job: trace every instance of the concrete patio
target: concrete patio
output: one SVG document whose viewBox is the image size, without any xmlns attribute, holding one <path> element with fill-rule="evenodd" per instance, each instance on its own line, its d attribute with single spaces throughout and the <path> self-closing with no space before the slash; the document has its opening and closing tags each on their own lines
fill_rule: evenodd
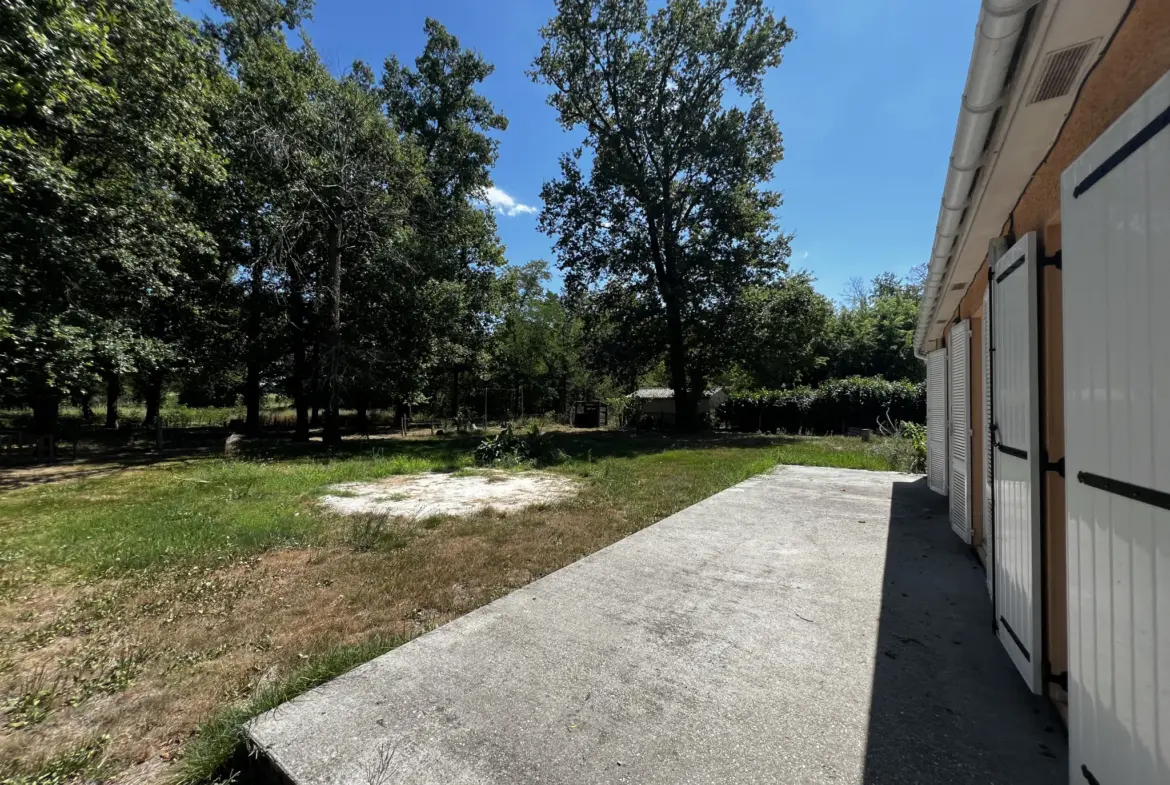
<svg viewBox="0 0 1170 785">
<path fill-rule="evenodd" d="M 1067 752 L 1060 724 L 1024 685 L 993 635 L 983 569 L 949 529 L 943 500 L 912 475 L 787 466 L 739 484 L 414 641 L 254 720 L 247 729 L 255 750 L 279 777 L 301 784 L 426 785 L 737 783 L 1067 783 Z"/>
</svg>

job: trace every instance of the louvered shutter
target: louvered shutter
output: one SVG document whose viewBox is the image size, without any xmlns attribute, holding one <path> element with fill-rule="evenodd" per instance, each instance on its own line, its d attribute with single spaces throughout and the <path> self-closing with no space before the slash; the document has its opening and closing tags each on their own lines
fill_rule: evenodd
<svg viewBox="0 0 1170 785">
<path fill-rule="evenodd" d="M 949 400 L 950 512 L 952 529 L 965 542 L 971 542 L 969 477 L 970 455 L 969 354 L 969 322 L 965 320 L 951 327 L 949 343 Z"/>
<path fill-rule="evenodd" d="M 928 440 L 928 484 L 931 489 L 944 496 L 948 493 L 947 419 L 947 351 L 944 347 L 927 354 L 927 418 Z"/>
<path fill-rule="evenodd" d="M 989 594 L 992 590 L 994 571 L 993 565 L 994 553 L 993 543 L 994 527 L 992 475 L 993 450 L 990 429 L 991 395 L 991 320 L 990 293 L 991 289 L 990 284 L 985 291 L 983 300 L 982 337 L 983 414 L 980 426 L 983 437 L 983 487 L 980 491 L 983 495 L 983 539 L 986 558 L 986 577 Z"/>
</svg>

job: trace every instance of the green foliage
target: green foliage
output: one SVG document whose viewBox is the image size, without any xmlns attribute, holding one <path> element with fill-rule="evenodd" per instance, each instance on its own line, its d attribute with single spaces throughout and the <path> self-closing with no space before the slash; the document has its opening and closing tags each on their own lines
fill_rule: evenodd
<svg viewBox="0 0 1170 785">
<path fill-rule="evenodd" d="M 925 385 L 906 382 L 893 382 L 880 378 L 851 377 L 846 379 L 830 380 L 815 388 L 804 387 L 733 394 L 729 400 L 720 406 L 719 417 L 733 427 L 742 430 L 782 431 L 790 433 L 832 433 L 850 427 L 878 429 L 883 422 L 896 421 L 925 422 Z"/>
<path fill-rule="evenodd" d="M 548 434 L 541 431 L 537 425 L 533 424 L 525 434 L 516 434 L 510 424 L 497 435 L 484 439 L 474 450 L 476 464 L 488 466 L 511 467 L 526 465 L 536 465 L 545 466 L 559 464 L 565 459 L 565 455 L 555 444 Z"/>
<path fill-rule="evenodd" d="M 856 282 L 848 304 L 837 315 L 830 325 L 829 338 L 831 349 L 826 371 L 833 377 L 843 377 L 855 375 L 870 376 L 878 375 L 891 380 L 905 379 L 921 382 L 925 377 L 925 365 L 913 355 L 913 341 L 922 289 L 918 274 L 913 274 L 908 281 L 888 273 L 875 277 L 869 285 Z"/>
<path fill-rule="evenodd" d="M 882 438 L 877 441 L 875 453 L 885 459 L 890 470 L 917 473 L 923 473 L 926 469 L 926 427 L 917 423 L 903 422 L 892 428 L 882 428 Z"/>
<path fill-rule="evenodd" d="M 640 402 L 628 395 L 605 397 L 604 402 L 608 408 L 608 415 L 609 425 L 624 427 L 630 425 L 640 410 Z"/>
<path fill-rule="evenodd" d="M 42 409 L 49 425 L 58 400 L 96 385 L 95 373 L 114 366 L 148 368 L 178 362 L 182 318 L 190 312 L 189 283 L 199 276 L 213 247 L 197 218 L 193 193 L 223 178 L 222 160 L 214 144 L 209 117 L 219 98 L 220 78 L 206 41 L 189 20 L 159 0 L 15 0 L 0 9 L 5 36 L 0 52 L 0 307 L 7 327 L 0 336 L 0 369 L 5 393 Z"/>
<path fill-rule="evenodd" d="M 914 458 L 910 471 L 915 472 L 922 472 L 926 471 L 927 449 L 927 430 L 925 424 L 905 421 L 900 424 L 899 431 L 900 438 L 910 442 Z"/>
<path fill-rule="evenodd" d="M 833 306 L 825 296 L 815 291 L 811 275 L 802 272 L 791 274 L 772 284 L 755 286 L 745 292 L 738 310 L 734 334 L 735 364 L 750 388 L 774 389 L 817 382 L 824 378 L 832 350 L 830 330 L 834 316 Z"/>
</svg>

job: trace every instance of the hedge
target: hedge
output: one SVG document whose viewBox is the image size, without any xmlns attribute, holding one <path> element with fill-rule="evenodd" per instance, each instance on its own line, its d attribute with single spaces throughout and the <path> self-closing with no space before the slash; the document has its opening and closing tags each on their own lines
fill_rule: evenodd
<svg viewBox="0 0 1170 785">
<path fill-rule="evenodd" d="M 849 427 L 878 429 L 879 424 L 906 422 L 924 423 L 926 414 L 925 383 L 893 382 L 880 378 L 849 377 L 825 382 L 817 388 L 804 387 L 733 394 L 730 399 L 719 407 L 718 413 L 721 420 L 733 429 L 817 433 L 838 433 Z"/>
</svg>

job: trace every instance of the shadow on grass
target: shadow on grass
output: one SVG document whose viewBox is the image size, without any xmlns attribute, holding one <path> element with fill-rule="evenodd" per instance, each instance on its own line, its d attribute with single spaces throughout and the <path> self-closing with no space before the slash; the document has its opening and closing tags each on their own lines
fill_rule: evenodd
<svg viewBox="0 0 1170 785">
<path fill-rule="evenodd" d="M 67 442 L 54 463 L 0 465 L 0 491 L 69 479 L 84 479 L 162 463 L 224 457 L 228 430 L 217 428 L 186 428 L 165 431 L 162 451 L 155 448 L 153 437 L 142 432 L 98 432 L 82 435 L 82 447 L 75 456 Z M 367 436 L 349 433 L 341 446 L 327 447 L 318 438 L 308 442 L 293 441 L 291 432 L 272 429 L 257 437 L 240 440 L 233 453 L 238 459 L 272 461 L 318 460 L 327 461 L 366 457 L 399 456 L 426 460 L 448 471 L 456 471 L 485 436 L 483 432 L 449 436 L 401 438 L 396 435 L 374 433 Z M 618 458 L 629 458 L 672 450 L 774 447 L 798 442 L 799 438 L 710 431 L 691 434 L 597 430 L 547 432 L 548 440 L 571 460 Z"/>
<path fill-rule="evenodd" d="M 721 432 L 704 432 L 692 434 L 681 434 L 665 432 L 595 431 L 550 431 L 545 434 L 551 444 L 565 453 L 569 460 L 617 458 L 629 458 L 672 450 L 699 450 L 723 448 L 764 448 L 799 442 L 797 438 Z M 259 441 L 244 448 L 242 456 L 272 460 L 316 458 L 331 460 L 374 455 L 413 457 L 432 461 L 449 470 L 458 469 L 460 458 L 465 458 L 486 436 L 482 433 L 417 439 L 377 438 L 368 439 L 354 438 L 347 440 L 339 447 L 329 448 L 319 442 L 304 443 Z"/>
</svg>

